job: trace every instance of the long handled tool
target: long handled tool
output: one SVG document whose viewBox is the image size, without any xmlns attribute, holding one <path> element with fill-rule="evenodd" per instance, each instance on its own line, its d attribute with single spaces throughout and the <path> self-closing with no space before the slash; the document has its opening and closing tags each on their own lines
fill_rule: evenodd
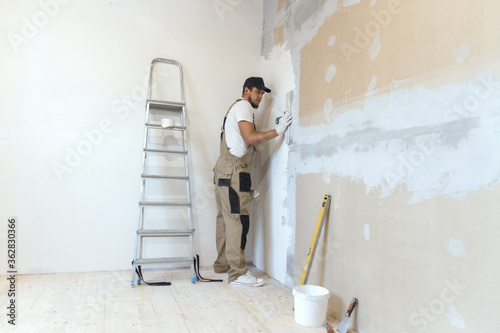
<svg viewBox="0 0 500 333">
<path fill-rule="evenodd" d="M 339 325 L 335 332 L 336 333 L 346 333 L 351 315 L 358 302 L 359 301 L 355 298 L 353 298 L 346 313 L 345 312 L 345 316 Z"/>
<path fill-rule="evenodd" d="M 323 226 L 326 219 L 326 216 L 325 212 L 327 212 L 330 206 L 331 199 L 331 195 L 324 195 L 324 196 L 318 219 L 316 225 L 311 243 L 302 274 L 300 282 L 300 285 L 306 284 L 307 282 L 310 271 L 310 268 L 314 257 L 318 242 L 318 238 L 321 232 Z"/>
<path fill-rule="evenodd" d="M 314 257 L 317 246 L 318 241 L 318 237 L 320 233 L 326 219 L 325 213 L 329 208 L 331 200 L 331 196 L 325 194 L 322 203 L 319 216 L 316 225 L 311 243 L 301 277 L 299 285 L 303 285 L 307 283 L 308 277 L 310 272 L 310 268 Z"/>
</svg>

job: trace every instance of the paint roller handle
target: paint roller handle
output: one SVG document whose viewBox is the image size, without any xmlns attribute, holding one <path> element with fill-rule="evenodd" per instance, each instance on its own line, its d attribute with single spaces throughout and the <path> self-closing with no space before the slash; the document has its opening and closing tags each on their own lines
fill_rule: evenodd
<svg viewBox="0 0 500 333">
<path fill-rule="evenodd" d="M 354 300 L 352 300 L 350 305 L 345 315 L 346 317 L 350 318 L 352 313 L 358 302 L 359 301 L 355 298 L 352 299 Z"/>
</svg>

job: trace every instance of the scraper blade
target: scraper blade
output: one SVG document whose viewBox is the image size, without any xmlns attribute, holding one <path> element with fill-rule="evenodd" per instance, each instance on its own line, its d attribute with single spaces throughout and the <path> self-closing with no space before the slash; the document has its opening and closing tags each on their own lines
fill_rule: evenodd
<svg viewBox="0 0 500 333">
<path fill-rule="evenodd" d="M 348 328 L 349 320 L 353 311 L 357 304 L 358 300 L 355 298 L 353 298 L 347 311 L 345 314 L 345 316 L 339 325 L 335 332 L 338 333 L 346 333 Z"/>
</svg>

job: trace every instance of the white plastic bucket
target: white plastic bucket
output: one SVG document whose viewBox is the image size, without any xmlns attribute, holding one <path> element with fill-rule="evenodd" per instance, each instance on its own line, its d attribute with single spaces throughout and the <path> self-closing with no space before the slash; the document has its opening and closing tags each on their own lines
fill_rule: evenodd
<svg viewBox="0 0 500 333">
<path fill-rule="evenodd" d="M 328 289 L 319 286 L 311 285 L 300 285 L 293 288 L 294 302 L 294 318 L 296 323 L 306 327 L 317 327 L 321 326 L 325 323 L 327 314 L 328 300 L 331 297 Z"/>
</svg>

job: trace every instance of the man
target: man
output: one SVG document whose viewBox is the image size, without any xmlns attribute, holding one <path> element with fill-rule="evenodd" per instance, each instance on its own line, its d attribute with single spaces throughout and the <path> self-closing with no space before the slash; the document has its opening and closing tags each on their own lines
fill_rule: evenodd
<svg viewBox="0 0 500 333">
<path fill-rule="evenodd" d="M 263 79 L 259 77 L 250 77 L 245 81 L 241 98 L 235 101 L 229 108 L 225 115 L 220 138 L 220 156 L 214 169 L 215 194 L 218 210 L 216 221 L 216 241 L 218 256 L 214 264 L 214 272 L 219 273 L 228 272 L 228 282 L 232 285 L 250 286 L 255 287 L 263 285 L 264 281 L 253 276 L 247 269 L 245 258 L 246 237 L 249 230 L 249 219 L 248 206 L 250 201 L 251 181 L 250 172 L 253 158 L 256 152 L 255 145 L 268 141 L 283 134 L 291 123 L 292 118 L 290 113 L 286 113 L 279 121 L 275 129 L 263 132 L 256 131 L 253 110 L 258 108 L 264 94 L 272 91 L 265 86 Z"/>
</svg>

